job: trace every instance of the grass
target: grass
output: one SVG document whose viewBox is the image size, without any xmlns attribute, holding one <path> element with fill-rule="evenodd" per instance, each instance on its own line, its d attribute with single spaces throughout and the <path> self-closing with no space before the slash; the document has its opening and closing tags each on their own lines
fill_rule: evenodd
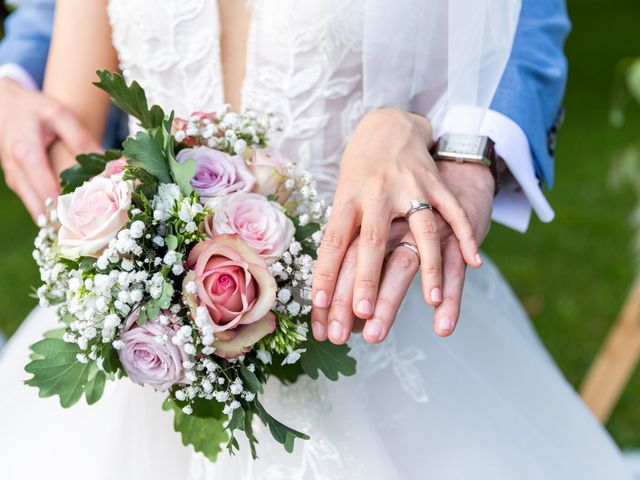
<svg viewBox="0 0 640 480">
<path fill-rule="evenodd" d="M 614 67 L 622 58 L 640 55 L 639 29 L 640 5 L 636 0 L 569 0 L 569 7 L 574 26 L 567 48 L 571 71 L 566 103 L 567 119 L 560 134 L 557 159 L 557 182 L 549 197 L 557 213 L 555 222 L 547 226 L 534 221 L 527 235 L 523 235 L 495 226 L 484 248 L 500 267 L 529 312 L 543 340 L 570 381 L 578 386 L 623 302 L 634 277 L 628 217 L 635 200 L 630 192 L 612 192 L 606 183 L 611 160 L 616 150 L 640 135 L 640 115 L 633 116 L 623 130 L 614 130 L 606 123 Z M 31 286 L 37 283 L 37 273 L 30 258 L 31 244 L 36 232 L 20 202 L 2 185 L 0 191 L 0 269 L 0 329 L 11 335 L 35 303 L 27 297 Z M 640 374 L 636 372 L 608 426 L 615 439 L 624 447 L 640 447 L 640 409 L 635 406 L 640 400 Z"/>
</svg>

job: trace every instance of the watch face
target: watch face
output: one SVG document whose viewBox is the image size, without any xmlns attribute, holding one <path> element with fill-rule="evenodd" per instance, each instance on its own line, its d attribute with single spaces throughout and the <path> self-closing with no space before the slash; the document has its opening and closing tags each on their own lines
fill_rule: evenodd
<svg viewBox="0 0 640 480">
<path fill-rule="evenodd" d="M 451 134 L 445 134 L 442 139 L 442 144 L 440 150 L 449 154 L 456 154 L 464 157 L 482 159 L 486 149 L 488 137 L 477 135 Z"/>
</svg>

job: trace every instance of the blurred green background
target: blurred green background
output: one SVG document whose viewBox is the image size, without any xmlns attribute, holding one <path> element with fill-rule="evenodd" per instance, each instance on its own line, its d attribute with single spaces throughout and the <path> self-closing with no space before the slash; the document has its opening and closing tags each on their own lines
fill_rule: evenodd
<svg viewBox="0 0 640 480">
<path fill-rule="evenodd" d="M 556 221 L 546 226 L 535 220 L 525 236 L 495 225 L 484 248 L 500 267 L 528 310 L 545 343 L 567 377 L 575 386 L 579 385 L 624 301 L 635 274 L 629 217 L 635 201 L 632 192 L 614 192 L 607 184 L 611 161 L 616 152 L 635 138 L 640 137 L 640 114 L 633 112 L 622 130 L 613 129 L 607 122 L 615 67 L 623 58 L 640 55 L 640 2 L 636 0 L 569 0 L 569 8 L 574 27 L 566 49 L 570 64 L 570 81 L 566 99 L 567 117 L 559 136 L 556 184 L 549 197 L 557 213 Z M 10 336 L 35 303 L 28 296 L 31 286 L 36 285 L 37 273 L 31 260 L 32 243 L 36 230 L 17 197 L 7 190 L 3 182 L 0 188 L 0 313 L 0 329 Z M 637 371 L 607 426 L 621 447 L 640 447 L 640 375 Z"/>
</svg>

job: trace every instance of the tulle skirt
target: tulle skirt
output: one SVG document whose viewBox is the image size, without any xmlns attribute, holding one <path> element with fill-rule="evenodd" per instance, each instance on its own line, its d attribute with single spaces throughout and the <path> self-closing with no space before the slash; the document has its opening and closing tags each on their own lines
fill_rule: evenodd
<svg viewBox="0 0 640 480">
<path fill-rule="evenodd" d="M 253 462 L 247 445 L 241 442 L 241 452 L 231 458 L 224 451 L 214 465 L 181 444 L 180 436 L 172 430 L 172 415 L 161 410 L 163 395 L 123 380 L 108 385 L 103 399 L 91 408 L 83 403 L 64 411 L 54 398 L 40 399 L 36 389 L 23 385 L 29 346 L 57 323 L 50 310 L 36 308 L 9 342 L 0 358 L 0 479 L 9 480 L 45 478 L 49 480 L 152 479 L 156 480 L 327 479 L 371 480 L 454 479 L 528 480 L 539 479 L 596 479 L 619 480 L 631 478 L 614 443 L 577 397 L 537 338 L 523 309 L 497 270 L 490 264 L 467 275 L 460 326 L 451 338 L 438 338 L 432 332 L 432 313 L 422 300 L 418 279 L 413 283 L 389 339 L 379 346 L 366 345 L 357 335 L 349 342 L 358 360 L 358 375 L 338 382 L 302 380 L 292 387 L 284 387 L 275 380 L 268 384 L 262 402 L 276 418 L 311 435 L 310 441 L 297 441 L 293 454 L 286 453 L 261 426 L 257 426 L 259 460 Z"/>
</svg>

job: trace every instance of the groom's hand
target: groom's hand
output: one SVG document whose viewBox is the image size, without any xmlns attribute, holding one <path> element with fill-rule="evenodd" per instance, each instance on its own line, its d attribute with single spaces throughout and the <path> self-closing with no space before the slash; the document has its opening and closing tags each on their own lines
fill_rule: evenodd
<svg viewBox="0 0 640 480">
<path fill-rule="evenodd" d="M 58 179 L 52 167 L 47 154 L 48 149 L 56 140 L 60 140 L 74 156 L 80 153 L 99 150 L 101 148 L 70 111 L 60 104 L 39 92 L 26 89 L 13 80 L 0 77 L 0 157 L 6 183 L 20 198 L 31 215 L 35 219 L 44 211 L 45 199 L 54 198 L 59 194 Z"/>
<path fill-rule="evenodd" d="M 419 267 L 418 256 L 408 248 L 397 245 L 404 241 L 415 244 L 407 222 L 403 219 L 392 222 L 387 249 L 390 253 L 385 263 L 373 316 L 365 321 L 355 318 L 350 308 L 355 276 L 355 262 L 358 246 L 358 237 L 350 246 L 340 269 L 334 299 L 328 313 L 329 319 L 344 319 L 345 324 L 354 326 L 354 331 L 363 330 L 363 337 L 370 343 L 379 343 L 386 337 L 394 322 L 399 308 Z M 467 214 L 479 243 L 485 238 L 490 226 L 494 186 L 494 181 L 489 168 L 480 165 L 439 161 L 438 165 L 442 178 Z M 439 336 L 448 336 L 453 332 L 458 320 L 466 267 L 458 241 L 448 224 L 435 212 L 442 258 L 443 288 L 442 302 L 435 307 L 434 330 Z"/>
</svg>

